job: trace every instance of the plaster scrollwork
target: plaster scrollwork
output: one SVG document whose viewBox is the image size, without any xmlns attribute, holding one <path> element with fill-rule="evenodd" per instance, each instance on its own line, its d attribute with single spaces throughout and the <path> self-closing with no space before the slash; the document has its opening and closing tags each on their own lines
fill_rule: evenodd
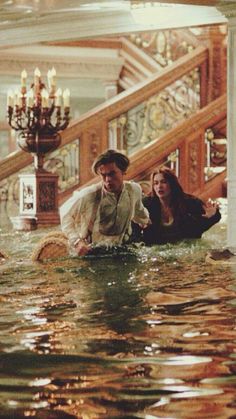
<svg viewBox="0 0 236 419">
<path fill-rule="evenodd" d="M 231 19 L 236 18 L 236 5 L 231 2 L 226 2 L 225 4 L 221 4 L 216 6 L 216 9 L 220 11 L 227 19 Z"/>
<path fill-rule="evenodd" d="M 0 61 L 0 73 L 14 75 L 18 76 L 24 67 L 28 72 L 33 74 L 34 68 L 39 67 L 42 74 L 47 74 L 48 69 L 55 65 L 58 74 L 62 77 L 72 78 L 76 77 L 83 78 L 93 78 L 108 81 L 112 80 L 113 81 L 118 79 L 122 66 L 122 62 L 115 63 L 107 62 L 104 60 L 97 61 L 72 63 L 68 62 L 59 63 L 54 60 L 46 60 L 42 59 L 28 60 L 23 58 L 17 59 L 10 57 L 6 57 Z"/>
</svg>

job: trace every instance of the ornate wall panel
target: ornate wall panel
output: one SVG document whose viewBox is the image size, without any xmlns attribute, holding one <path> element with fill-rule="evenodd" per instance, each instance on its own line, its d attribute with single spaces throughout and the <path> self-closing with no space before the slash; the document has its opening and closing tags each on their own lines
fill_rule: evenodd
<svg viewBox="0 0 236 419">
<path fill-rule="evenodd" d="M 188 144 L 188 192 L 192 192 L 200 187 L 201 183 L 201 178 L 202 174 L 201 167 L 201 154 L 199 151 L 199 146 L 201 142 L 201 138 L 199 135 L 199 137 L 195 139 Z"/>
</svg>

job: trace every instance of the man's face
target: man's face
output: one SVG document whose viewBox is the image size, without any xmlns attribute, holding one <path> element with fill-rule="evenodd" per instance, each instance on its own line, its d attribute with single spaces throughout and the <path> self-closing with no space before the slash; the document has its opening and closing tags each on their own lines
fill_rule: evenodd
<svg viewBox="0 0 236 419">
<path fill-rule="evenodd" d="M 98 174 L 101 176 L 104 187 L 108 192 L 119 193 L 121 192 L 123 184 L 124 173 L 117 167 L 116 163 L 107 163 L 109 164 L 104 164 L 100 166 L 98 170 Z"/>
</svg>

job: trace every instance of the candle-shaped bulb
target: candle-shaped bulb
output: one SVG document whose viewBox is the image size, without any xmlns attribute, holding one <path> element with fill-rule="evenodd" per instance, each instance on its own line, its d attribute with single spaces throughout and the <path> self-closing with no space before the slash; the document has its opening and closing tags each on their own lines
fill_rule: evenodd
<svg viewBox="0 0 236 419">
<path fill-rule="evenodd" d="M 49 90 L 51 87 L 51 70 L 48 70 L 47 74 L 48 84 Z"/>
<path fill-rule="evenodd" d="M 34 103 L 34 94 L 33 89 L 29 89 L 31 90 L 27 93 L 26 101 L 27 107 L 31 107 L 29 108 L 33 107 Z"/>
<path fill-rule="evenodd" d="M 41 74 L 39 69 L 37 67 L 34 72 L 34 84 L 37 85 L 38 85 L 40 80 Z"/>
<path fill-rule="evenodd" d="M 16 89 L 14 93 L 14 104 L 19 107 L 21 106 L 22 102 L 22 97 L 20 91 Z"/>
<path fill-rule="evenodd" d="M 47 108 L 49 105 L 49 95 L 48 91 L 44 88 L 41 93 L 42 101 L 42 106 L 43 108 Z"/>
<path fill-rule="evenodd" d="M 7 106 L 9 107 L 13 107 L 14 105 L 14 94 L 12 90 L 10 89 L 8 90 L 7 99 Z"/>
<path fill-rule="evenodd" d="M 54 67 L 51 69 L 51 86 L 54 87 L 56 86 L 56 71 Z"/>
<path fill-rule="evenodd" d="M 69 107 L 70 105 L 70 93 L 69 89 L 65 89 L 65 91 L 63 93 L 63 97 L 64 107 Z"/>
<path fill-rule="evenodd" d="M 62 92 L 61 88 L 58 88 L 55 95 L 55 106 L 56 106 L 60 107 L 61 105 L 62 96 Z"/>
<path fill-rule="evenodd" d="M 21 87 L 26 87 L 26 85 L 27 73 L 25 69 L 21 72 Z"/>
</svg>

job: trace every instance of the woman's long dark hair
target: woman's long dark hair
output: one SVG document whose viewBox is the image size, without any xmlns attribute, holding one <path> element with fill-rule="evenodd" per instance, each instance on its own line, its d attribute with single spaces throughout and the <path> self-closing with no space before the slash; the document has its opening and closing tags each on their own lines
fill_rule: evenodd
<svg viewBox="0 0 236 419">
<path fill-rule="evenodd" d="M 191 196 L 187 194 L 186 194 L 181 186 L 177 177 L 173 171 L 169 168 L 165 166 L 161 166 L 156 169 L 151 175 L 151 196 L 156 197 L 159 199 L 156 194 L 154 190 L 154 179 L 155 175 L 160 174 L 162 174 L 164 178 L 168 183 L 170 187 L 171 193 L 170 202 L 170 206 L 173 212 L 174 217 L 175 216 L 179 216 L 183 215 L 186 211 L 186 206 L 185 201 L 186 197 Z"/>
</svg>

